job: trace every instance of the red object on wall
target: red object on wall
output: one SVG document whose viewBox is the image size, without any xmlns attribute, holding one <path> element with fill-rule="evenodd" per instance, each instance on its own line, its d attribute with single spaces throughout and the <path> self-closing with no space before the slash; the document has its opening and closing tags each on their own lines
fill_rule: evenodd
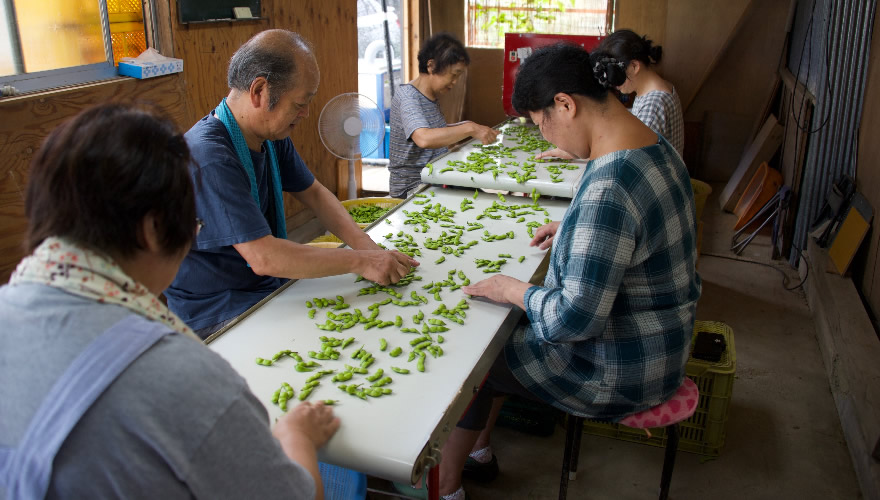
<svg viewBox="0 0 880 500">
<path fill-rule="evenodd" d="M 502 97 L 504 109 L 508 116 L 520 116 L 514 109 L 512 105 L 512 96 L 516 73 L 523 58 L 528 56 L 532 50 L 545 46 L 561 42 L 568 42 L 582 46 L 588 51 L 592 51 L 604 37 L 596 36 L 550 34 L 520 33 L 506 33 L 505 38 L 503 89 Z"/>
</svg>

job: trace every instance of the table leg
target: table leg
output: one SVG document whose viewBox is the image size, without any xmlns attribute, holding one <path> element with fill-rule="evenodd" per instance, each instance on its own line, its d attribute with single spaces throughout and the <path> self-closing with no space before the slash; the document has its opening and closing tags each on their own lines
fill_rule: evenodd
<svg viewBox="0 0 880 500">
<path fill-rule="evenodd" d="M 439 465 L 429 468 L 427 476 L 428 496 L 428 500 L 439 500 Z"/>
</svg>

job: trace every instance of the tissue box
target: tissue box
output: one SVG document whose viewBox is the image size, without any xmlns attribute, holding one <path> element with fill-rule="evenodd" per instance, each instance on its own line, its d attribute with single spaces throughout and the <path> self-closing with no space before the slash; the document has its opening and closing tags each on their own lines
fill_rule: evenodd
<svg viewBox="0 0 880 500">
<path fill-rule="evenodd" d="M 145 79 L 168 74 L 178 73 L 183 71 L 183 60 L 175 58 L 168 58 L 160 62 L 139 61 L 135 60 L 121 61 L 118 66 L 118 71 L 120 75 L 128 76 L 140 79 Z"/>
</svg>

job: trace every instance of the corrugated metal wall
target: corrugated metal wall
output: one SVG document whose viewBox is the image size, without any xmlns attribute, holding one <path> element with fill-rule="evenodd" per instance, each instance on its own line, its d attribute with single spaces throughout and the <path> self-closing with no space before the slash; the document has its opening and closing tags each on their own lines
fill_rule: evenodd
<svg viewBox="0 0 880 500">
<path fill-rule="evenodd" d="M 876 0 L 800 0 L 798 4 L 798 11 L 792 31 L 792 46 L 788 67 L 810 90 L 817 99 L 816 107 L 811 126 L 811 132 L 798 203 L 793 247 L 788 260 L 796 267 L 800 256 L 798 248 L 805 248 L 809 230 L 823 206 L 831 185 L 843 173 L 855 178 L 858 129 L 861 116 Z"/>
</svg>

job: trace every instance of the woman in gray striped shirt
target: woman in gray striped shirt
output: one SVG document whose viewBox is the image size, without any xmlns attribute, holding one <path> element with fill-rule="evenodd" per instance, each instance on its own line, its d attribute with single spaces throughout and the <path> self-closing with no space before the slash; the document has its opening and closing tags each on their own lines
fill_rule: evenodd
<svg viewBox="0 0 880 500">
<path fill-rule="evenodd" d="M 390 120 L 390 196 L 405 199 L 421 182 L 420 174 L 423 167 L 434 158 L 447 152 L 448 146 L 468 137 L 473 137 L 485 144 L 495 142 L 498 130 L 469 121 L 448 125 L 436 101 L 438 97 L 452 89 L 469 64 L 469 56 L 460 41 L 446 33 L 440 33 L 427 40 L 418 55 L 419 76 L 398 88 L 392 101 Z"/>
<path fill-rule="evenodd" d="M 684 137 L 683 116 L 681 103 L 672 83 L 662 78 L 652 67 L 661 61 L 663 47 L 653 45 L 652 41 L 638 35 L 631 30 L 621 29 L 605 38 L 592 53 L 605 62 L 609 72 L 619 70 L 625 72 L 626 78 L 623 84 L 615 88 L 623 94 L 635 92 L 636 96 L 633 102 L 631 112 L 656 133 L 666 139 L 675 149 L 679 155 L 683 155 Z M 538 154 L 536 158 L 551 157 L 572 158 L 571 154 L 559 149 L 554 149 Z"/>
</svg>

